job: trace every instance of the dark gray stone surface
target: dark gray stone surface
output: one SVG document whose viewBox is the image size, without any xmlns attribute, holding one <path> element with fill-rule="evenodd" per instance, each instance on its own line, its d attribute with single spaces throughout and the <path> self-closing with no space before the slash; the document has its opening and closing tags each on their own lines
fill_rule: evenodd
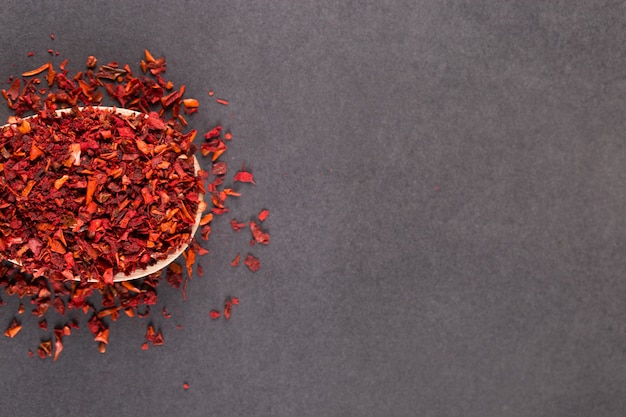
<svg viewBox="0 0 626 417">
<path fill-rule="evenodd" d="M 606 1 L 240 1 L 109 1 L 4 1 L 0 15 L 0 80 L 42 64 L 53 47 L 77 70 L 91 53 L 104 62 L 115 60 L 136 67 L 144 48 L 169 59 L 167 77 L 201 99 L 204 107 L 191 124 L 202 131 L 221 121 L 235 136 L 226 158 L 233 170 L 244 160 L 257 177 L 257 187 L 242 187 L 246 195 L 231 205 L 232 217 L 245 218 L 269 207 L 270 247 L 248 248 L 249 236 L 228 230 L 229 215 L 217 221 L 204 264 L 205 276 L 190 281 L 186 303 L 177 292 L 162 289 L 161 302 L 174 316 L 169 320 L 153 319 L 164 330 L 166 345 L 141 351 L 146 321 L 121 318 L 112 328 L 108 353 L 99 355 L 86 326 L 66 340 L 65 350 L 57 363 L 26 357 L 41 337 L 34 317 L 25 317 L 26 328 L 14 340 L 0 339 L 0 408 L 6 416 L 447 416 L 626 416 L 626 263 L 625 248 L 626 15 L 624 2 Z M 209 320 L 208 313 L 231 294 L 242 299 L 229 322 Z M 227 264 L 239 252 L 251 251 L 261 259 L 262 269 L 255 274 Z M 0 329 L 12 319 L 18 301 L 2 296 L 9 304 L 0 310 Z M 207 88 L 232 101 L 227 108 L 209 102 Z"/>
</svg>

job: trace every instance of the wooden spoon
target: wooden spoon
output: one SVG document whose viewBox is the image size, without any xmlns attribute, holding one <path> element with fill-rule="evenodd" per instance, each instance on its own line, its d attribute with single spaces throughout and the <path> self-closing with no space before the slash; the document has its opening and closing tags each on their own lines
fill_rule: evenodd
<svg viewBox="0 0 626 417">
<path fill-rule="evenodd" d="M 114 282 L 124 281 L 138 279 L 157 272 L 166 267 L 175 260 L 188 248 L 190 241 L 183 244 L 175 251 L 169 254 L 166 258 L 155 263 L 144 269 L 137 269 L 132 273 L 128 275 L 123 273 L 119 273 L 113 277 Z M 134 116 L 143 114 L 139 112 L 122 108 L 102 106 L 94 106 L 93 109 L 103 110 L 113 112 L 122 116 Z M 190 237 L 193 237 L 198 229 L 203 212 L 200 207 L 195 218 L 195 222 L 192 228 Z M 71 112 L 71 108 L 57 110 L 55 113 L 58 115 Z M 198 161 L 194 156 L 193 158 L 196 175 L 200 169 Z M 13 260 L 8 260 L 15 264 L 20 265 L 19 261 Z M 22 119 L 30 119 L 38 115 L 33 115 Z M 200 193 L 199 198 L 201 202 L 204 196 Z M 89 280 L 92 282 L 97 282 L 97 280 Z M 78 276 L 75 280 L 81 280 Z M 81 106 L 78 110 L 82 110 Z"/>
</svg>

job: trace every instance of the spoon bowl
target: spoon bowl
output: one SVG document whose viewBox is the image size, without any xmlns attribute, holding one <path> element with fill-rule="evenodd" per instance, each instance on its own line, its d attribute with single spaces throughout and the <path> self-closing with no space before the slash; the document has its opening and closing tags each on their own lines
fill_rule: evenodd
<svg viewBox="0 0 626 417">
<path fill-rule="evenodd" d="M 173 251 L 165 258 L 153 264 L 148 266 L 144 269 L 137 269 L 128 275 L 122 272 L 117 274 L 113 277 L 113 282 L 118 282 L 132 280 L 144 277 L 157 272 L 161 270 L 177 259 L 188 247 L 199 226 L 202 215 L 202 205 L 199 205 L 198 211 L 195 217 L 195 221 L 192 227 L 189 241 L 182 243 L 177 249 Z M 140 112 L 121 108 L 102 106 L 92 106 L 93 109 L 111 112 L 124 117 L 145 115 L 146 119 L 148 116 Z M 54 111 L 57 116 L 63 114 L 69 113 L 73 110 L 68 108 Z M 198 174 L 200 167 L 196 157 L 192 156 L 194 165 L 195 173 Z M 11 259 L 7 260 L 17 265 L 21 265 L 19 261 Z M 37 115 L 21 118 L 24 120 L 35 118 Z M 202 201 L 204 196 L 200 193 L 199 200 Z M 75 277 L 75 280 L 79 281 L 81 277 Z M 93 279 L 89 282 L 98 282 Z M 84 107 L 78 107 L 79 111 Z M 5 128 L 6 124 L 0 128 Z"/>
</svg>

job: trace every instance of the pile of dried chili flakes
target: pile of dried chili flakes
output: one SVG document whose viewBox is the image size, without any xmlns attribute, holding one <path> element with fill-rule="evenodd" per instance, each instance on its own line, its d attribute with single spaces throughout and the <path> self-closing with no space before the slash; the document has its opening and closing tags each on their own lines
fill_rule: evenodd
<svg viewBox="0 0 626 417">
<path fill-rule="evenodd" d="M 8 296 L 28 297 L 34 306 L 32 314 L 39 318 L 39 325 L 47 334 L 36 349 L 37 356 L 58 358 L 63 349 L 63 339 L 79 326 L 77 320 L 68 318 L 66 310 L 75 310 L 89 316 L 88 325 L 100 352 L 105 353 L 109 337 L 109 327 L 121 315 L 146 318 L 157 301 L 157 288 L 163 278 L 172 288 L 181 289 L 186 299 L 186 281 L 192 277 L 196 257 L 208 252 L 192 234 L 196 216 L 200 215 L 198 234 L 201 242 L 210 239 L 212 217 L 227 213 L 226 200 L 241 194 L 223 185 L 228 165 L 220 159 L 233 135 L 217 126 L 207 131 L 199 148 L 200 154 L 212 161 L 210 172 L 195 169 L 196 130 L 185 132 L 187 117 L 199 111 L 199 100 L 184 97 L 185 88 L 163 78 L 166 68 L 165 58 L 154 58 L 147 49 L 140 65 L 141 73 L 136 77 L 130 67 L 113 62 L 98 66 L 96 57 L 88 56 L 85 70 L 70 76 L 66 59 L 56 68 L 49 62 L 16 78 L 10 77 L 2 94 L 13 114 L 0 132 L 0 260 L 0 285 Z M 187 243 L 188 247 L 183 253 L 184 263 L 172 262 L 166 269 L 136 280 L 114 282 L 114 276 L 128 274 L 153 264 Z M 231 219 L 232 230 L 250 229 L 251 243 L 268 244 L 271 237 L 260 228 L 270 211 L 262 210 L 255 221 L 244 223 Z M 142 348 L 165 343 L 162 332 L 149 323 Z M 229 297 L 221 310 L 212 310 L 207 314 L 211 319 L 230 318 L 233 305 L 240 303 L 237 297 Z M 141 115 L 123 115 L 99 108 L 103 101 L 104 93 L 123 109 L 138 111 Z M 23 329 L 19 317 L 26 310 L 21 303 L 17 313 L 4 334 L 12 339 Z M 46 315 L 51 306 L 67 321 L 49 332 Z M 233 182 L 255 183 L 254 175 L 243 167 L 233 177 Z M 243 262 L 253 273 L 260 268 L 259 259 L 248 253 Z M 237 266 L 241 258 L 238 253 L 230 265 Z M 227 100 L 215 99 L 219 104 L 228 105 Z M 65 108 L 69 110 L 62 115 L 55 112 Z M 171 315 L 163 310 L 163 318 Z M 18 266 L 8 261 L 20 261 Z M 24 117 L 29 113 L 38 117 Z"/>
</svg>

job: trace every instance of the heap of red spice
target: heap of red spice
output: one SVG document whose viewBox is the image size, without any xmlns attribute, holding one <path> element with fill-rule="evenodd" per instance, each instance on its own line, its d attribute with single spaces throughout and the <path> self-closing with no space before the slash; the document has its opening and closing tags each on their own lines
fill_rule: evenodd
<svg viewBox="0 0 626 417">
<path fill-rule="evenodd" d="M 50 62 L 7 81 L 9 88 L 1 92 L 14 114 L 0 133 L 0 257 L 0 285 L 8 296 L 28 297 L 34 307 L 31 313 L 40 318 L 38 327 L 47 332 L 46 313 L 51 307 L 67 320 L 43 338 L 36 350 L 37 356 L 58 358 L 63 349 L 63 339 L 79 327 L 77 320 L 68 316 L 66 310 L 75 310 L 89 316 L 88 325 L 100 352 L 106 352 L 110 326 L 121 315 L 146 318 L 157 301 L 157 288 L 163 278 L 172 287 L 182 289 L 184 298 L 187 280 L 191 278 L 197 257 L 209 253 L 191 234 L 196 212 L 203 212 L 198 232 L 202 241 L 210 239 L 212 216 L 227 213 L 226 199 L 242 195 L 224 184 L 228 165 L 220 159 L 233 135 L 218 126 L 208 130 L 200 147 L 200 154 L 212 161 L 210 172 L 194 170 L 195 130 L 185 133 L 186 117 L 198 111 L 199 100 L 184 97 L 185 88 L 163 78 L 166 68 L 166 59 L 153 57 L 148 50 L 140 64 L 141 74 L 136 77 L 129 66 L 112 62 L 98 66 L 96 57 L 88 56 L 85 70 L 70 76 L 65 60 L 56 68 Z M 182 244 L 190 244 L 183 254 L 184 264 L 171 263 L 166 269 L 136 280 L 113 282 L 115 274 L 132 272 L 157 262 Z M 251 244 L 269 244 L 270 237 L 259 225 L 270 213 L 264 209 L 258 216 L 258 222 L 240 223 L 233 219 L 235 231 L 248 225 L 252 236 Z M 103 100 L 104 92 L 123 108 L 143 112 L 141 116 L 126 117 L 98 109 Z M 164 344 L 163 334 L 150 322 L 142 349 Z M 229 319 L 239 298 L 229 297 L 220 311 L 209 310 L 206 317 Z M 14 338 L 23 327 L 18 317 L 25 309 L 21 303 L 17 314 L 3 334 Z M 233 182 L 255 183 L 254 175 L 243 167 L 233 176 Z M 243 262 L 253 273 L 260 268 L 259 260 L 249 253 Z M 59 115 L 54 112 L 67 107 L 70 113 Z M 231 266 L 238 266 L 240 257 L 238 253 Z M 217 103 L 228 106 L 228 101 L 217 98 Z M 20 266 L 9 263 L 7 259 L 20 261 Z M 34 113 L 35 118 L 22 118 L 29 112 Z M 163 309 L 163 318 L 172 317 Z"/>
</svg>

